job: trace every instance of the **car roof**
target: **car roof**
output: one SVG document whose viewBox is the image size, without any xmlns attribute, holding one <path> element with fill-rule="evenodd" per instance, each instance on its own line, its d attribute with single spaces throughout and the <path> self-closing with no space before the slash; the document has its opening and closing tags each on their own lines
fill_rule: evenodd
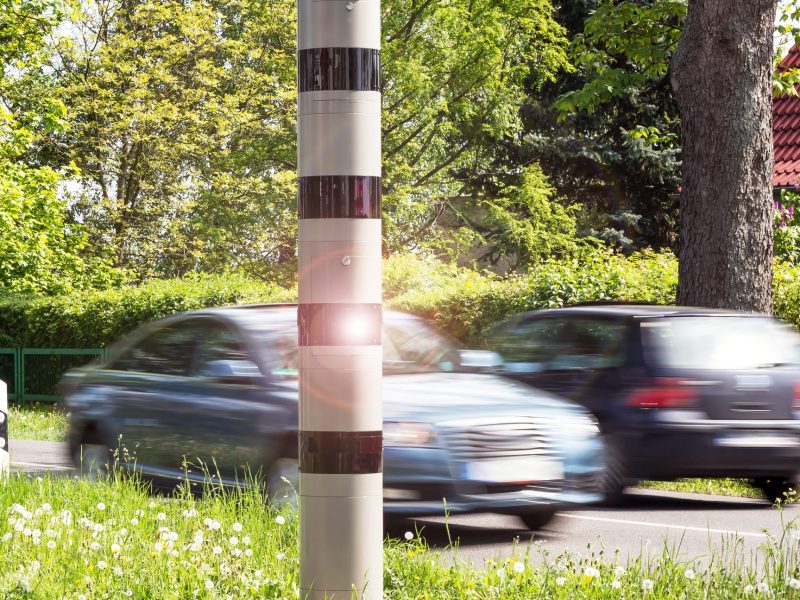
<svg viewBox="0 0 800 600">
<path fill-rule="evenodd" d="M 175 315 L 183 318 L 195 316 L 207 316 L 223 318 L 232 320 L 243 325 L 254 325 L 267 326 L 290 322 L 296 322 L 298 304 L 254 304 L 202 309 L 182 313 Z M 420 318 L 413 315 L 393 310 L 386 310 L 383 315 L 393 321 Z"/>
<path fill-rule="evenodd" d="M 717 316 L 721 317 L 746 316 L 758 317 L 763 315 L 755 313 L 740 312 L 731 310 L 668 305 L 621 303 L 586 303 L 567 307 L 526 312 L 519 317 L 524 318 L 532 316 L 597 316 L 611 318 L 642 318 L 696 316 Z"/>
</svg>

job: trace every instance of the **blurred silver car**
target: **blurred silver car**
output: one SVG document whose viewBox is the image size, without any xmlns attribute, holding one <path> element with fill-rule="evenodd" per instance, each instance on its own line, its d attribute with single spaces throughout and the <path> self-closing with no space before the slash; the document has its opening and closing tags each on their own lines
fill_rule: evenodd
<svg viewBox="0 0 800 600">
<path fill-rule="evenodd" d="M 61 385 L 70 414 L 69 443 L 76 464 L 105 463 L 119 439 L 133 457 L 121 456 L 122 467 L 135 470 L 160 485 L 174 485 L 183 479 L 202 486 L 204 472 L 190 465 L 212 465 L 223 484 L 236 485 L 247 470 L 263 472 L 275 490 L 283 478 L 296 481 L 298 404 L 296 306 L 268 305 L 195 311 L 148 324 L 113 349 L 107 361 L 67 373 Z M 412 515 L 483 511 L 517 513 L 530 528 L 543 525 L 557 510 L 601 500 L 597 490 L 603 467 L 597 423 L 585 409 L 548 394 L 493 375 L 466 371 L 480 369 L 481 355 L 468 352 L 462 355 L 418 317 L 387 311 L 384 321 L 384 504 L 387 514 Z"/>
</svg>

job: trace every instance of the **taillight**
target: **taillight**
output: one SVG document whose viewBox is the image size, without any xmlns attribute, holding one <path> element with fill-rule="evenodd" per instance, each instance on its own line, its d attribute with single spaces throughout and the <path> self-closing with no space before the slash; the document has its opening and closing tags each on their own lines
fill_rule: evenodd
<svg viewBox="0 0 800 600">
<path fill-rule="evenodd" d="M 697 392 L 693 387 L 682 384 L 680 380 L 671 378 L 656 378 L 649 386 L 637 389 L 633 392 L 628 400 L 627 405 L 636 408 L 688 408 L 696 406 L 699 398 Z"/>
<path fill-rule="evenodd" d="M 793 405 L 793 410 L 800 410 L 800 380 L 794 384 Z"/>
</svg>

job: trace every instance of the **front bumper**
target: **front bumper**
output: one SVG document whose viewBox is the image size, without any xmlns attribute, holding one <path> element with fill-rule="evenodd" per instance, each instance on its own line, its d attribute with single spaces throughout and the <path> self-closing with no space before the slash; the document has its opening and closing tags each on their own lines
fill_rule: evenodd
<svg viewBox="0 0 800 600">
<path fill-rule="evenodd" d="M 485 483 L 467 480 L 460 476 L 463 471 L 463 464 L 448 460 L 448 454 L 442 449 L 428 448 L 386 448 L 384 455 L 384 511 L 388 514 L 411 516 L 438 515 L 479 512 L 500 512 L 520 514 L 542 511 L 553 511 L 600 502 L 602 497 L 598 490 L 603 467 L 595 464 L 577 465 L 565 463 L 564 478 L 539 482 Z"/>
</svg>

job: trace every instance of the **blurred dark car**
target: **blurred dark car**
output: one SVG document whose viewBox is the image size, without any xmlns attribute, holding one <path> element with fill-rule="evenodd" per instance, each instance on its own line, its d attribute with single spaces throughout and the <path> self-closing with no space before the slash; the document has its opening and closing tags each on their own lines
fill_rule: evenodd
<svg viewBox="0 0 800 600">
<path fill-rule="evenodd" d="M 206 474 L 197 465 L 207 465 L 223 484 L 236 485 L 247 471 L 265 473 L 273 492 L 279 492 L 281 479 L 297 480 L 298 383 L 297 378 L 297 307 L 283 305 L 204 310 L 164 319 L 143 327 L 111 351 L 105 362 L 67 373 L 61 385 L 70 414 L 69 445 L 77 466 L 103 465 L 120 441 L 119 460 L 123 468 L 134 469 L 160 486 L 170 486 L 183 479 L 201 487 Z M 531 527 L 541 526 L 560 508 L 598 501 L 602 464 L 596 420 L 582 407 L 491 374 L 466 373 L 467 362 L 478 368 L 485 355 L 458 352 L 418 317 L 387 311 L 384 326 L 384 511 L 401 515 L 442 514 L 445 497 L 448 512 L 490 511 L 517 514 Z"/>
<path fill-rule="evenodd" d="M 575 401 L 590 409 L 598 419 L 605 444 L 608 467 L 604 490 L 609 500 L 615 500 L 625 485 L 644 479 L 669 480 L 685 477 L 746 477 L 773 502 L 791 488 L 800 470 L 800 337 L 787 327 L 765 316 L 715 310 L 660 306 L 611 304 L 581 306 L 520 314 L 497 326 L 490 336 L 489 347 L 503 357 L 495 372 Z"/>
</svg>

